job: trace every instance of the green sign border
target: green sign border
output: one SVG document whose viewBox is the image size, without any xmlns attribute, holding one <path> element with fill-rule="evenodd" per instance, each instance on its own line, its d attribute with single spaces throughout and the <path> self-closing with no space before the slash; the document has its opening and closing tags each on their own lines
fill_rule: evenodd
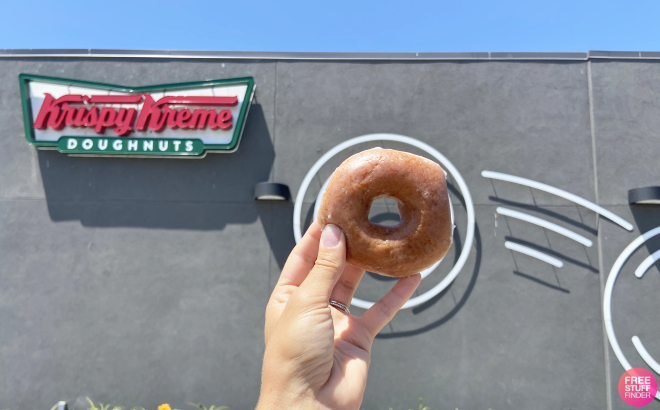
<svg viewBox="0 0 660 410">
<path fill-rule="evenodd" d="M 162 92 L 191 88 L 202 88 L 220 85 L 236 85 L 247 84 L 247 88 L 237 121 L 232 139 L 228 144 L 204 144 L 205 152 L 221 152 L 225 153 L 234 152 L 238 147 L 252 99 L 255 86 L 253 77 L 246 77 L 226 79 L 179 83 L 163 84 L 141 87 L 131 87 L 95 82 L 53 77 L 21 73 L 19 77 L 19 83 L 22 102 L 25 136 L 28 143 L 39 148 L 57 148 L 58 141 L 35 141 L 32 113 L 29 90 L 29 81 L 36 81 L 57 84 L 81 86 L 129 93 Z M 65 134 L 60 137 L 70 137 Z"/>
</svg>

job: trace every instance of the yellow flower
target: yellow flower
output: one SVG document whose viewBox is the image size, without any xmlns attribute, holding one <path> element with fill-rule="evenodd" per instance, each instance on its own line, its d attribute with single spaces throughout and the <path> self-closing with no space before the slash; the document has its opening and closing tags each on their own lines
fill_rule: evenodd
<svg viewBox="0 0 660 410">
<path fill-rule="evenodd" d="M 166 404 L 163 404 L 159 406 L 158 405 L 158 410 L 171 410 L 171 408 L 169 404 L 165 403 Z"/>
</svg>

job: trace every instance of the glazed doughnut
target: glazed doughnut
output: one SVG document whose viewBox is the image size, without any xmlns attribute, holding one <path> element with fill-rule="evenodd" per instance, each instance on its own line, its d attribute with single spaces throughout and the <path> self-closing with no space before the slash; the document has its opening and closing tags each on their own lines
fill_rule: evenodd
<svg viewBox="0 0 660 410">
<path fill-rule="evenodd" d="M 374 148 L 351 156 L 336 169 L 329 181 L 318 211 L 318 220 L 322 227 L 328 224 L 335 224 L 345 232 L 347 247 L 347 263 L 372 272 L 394 277 L 405 277 L 426 269 L 444 257 L 451 245 L 453 228 L 445 172 L 437 163 L 414 154 L 382 148 Z M 368 215 L 373 200 L 384 197 L 397 199 L 401 220 L 399 225 L 388 227 L 369 222 Z"/>
</svg>

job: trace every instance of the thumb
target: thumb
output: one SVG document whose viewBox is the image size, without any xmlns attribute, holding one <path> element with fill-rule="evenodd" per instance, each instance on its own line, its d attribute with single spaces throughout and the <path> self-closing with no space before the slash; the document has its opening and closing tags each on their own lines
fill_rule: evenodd
<svg viewBox="0 0 660 410">
<path fill-rule="evenodd" d="M 328 224 L 323 230 L 320 240 L 319 252 L 313 268 L 300 287 L 304 295 L 320 302 L 328 303 L 331 293 L 342 273 L 346 263 L 346 242 L 344 233 L 336 225 Z"/>
</svg>

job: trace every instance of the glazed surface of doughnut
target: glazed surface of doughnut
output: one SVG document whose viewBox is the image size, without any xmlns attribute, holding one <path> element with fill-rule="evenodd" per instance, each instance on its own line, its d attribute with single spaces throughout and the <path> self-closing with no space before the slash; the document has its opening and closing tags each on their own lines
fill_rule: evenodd
<svg viewBox="0 0 660 410">
<path fill-rule="evenodd" d="M 453 228 L 446 182 L 446 173 L 437 163 L 410 153 L 380 148 L 374 148 L 351 156 L 336 169 L 329 181 L 318 211 L 318 219 L 321 225 L 335 224 L 345 232 L 347 244 L 347 263 L 366 270 L 388 276 L 401 277 L 412 275 L 431 266 L 446 254 L 451 245 Z M 384 197 L 397 199 L 401 221 L 398 225 L 389 227 L 372 223 L 367 217 L 373 200 Z"/>
</svg>

